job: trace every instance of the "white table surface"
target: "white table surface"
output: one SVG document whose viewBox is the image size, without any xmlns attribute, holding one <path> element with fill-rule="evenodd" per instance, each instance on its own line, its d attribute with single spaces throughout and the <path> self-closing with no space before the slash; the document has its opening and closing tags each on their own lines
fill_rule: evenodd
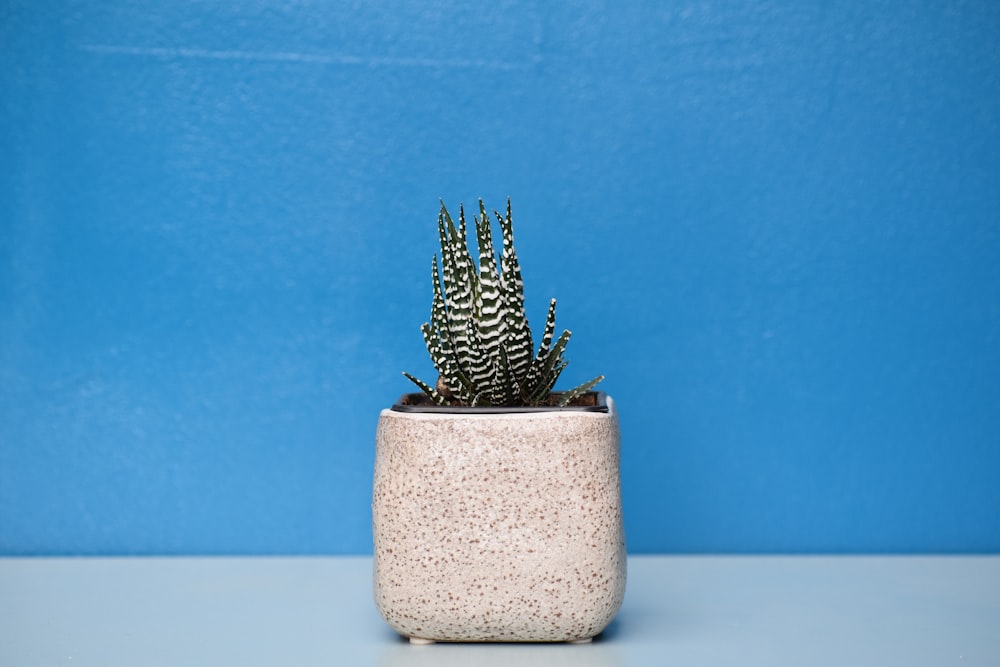
<svg viewBox="0 0 1000 667">
<path fill-rule="evenodd" d="M 606 632 L 591 645 L 503 645 L 441 644 L 413 647 L 395 635 L 376 614 L 371 597 L 371 558 L 359 557 L 258 558 L 0 558 L 0 666 L 176 666 L 393 666 L 604 667 L 632 665 L 797 665 L 878 666 L 967 665 L 1000 666 L 1000 557 L 694 557 L 630 556 L 628 588 L 623 609 Z"/>
</svg>

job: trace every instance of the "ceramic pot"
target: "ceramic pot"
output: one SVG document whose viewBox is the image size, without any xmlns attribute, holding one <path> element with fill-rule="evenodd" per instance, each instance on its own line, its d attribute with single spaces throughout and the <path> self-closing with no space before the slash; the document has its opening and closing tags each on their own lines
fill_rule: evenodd
<svg viewBox="0 0 1000 667">
<path fill-rule="evenodd" d="M 589 641 L 608 625 L 624 601 L 626 562 L 620 491 L 620 430 L 613 400 L 603 397 L 599 408 L 476 413 L 383 410 L 378 424 L 373 502 L 374 590 L 377 609 L 392 628 L 415 642 L 444 641 L 536 642 Z"/>
</svg>

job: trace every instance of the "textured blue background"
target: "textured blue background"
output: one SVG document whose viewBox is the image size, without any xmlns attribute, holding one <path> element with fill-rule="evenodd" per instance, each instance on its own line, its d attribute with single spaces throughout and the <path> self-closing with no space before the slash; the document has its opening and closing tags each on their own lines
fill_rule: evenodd
<svg viewBox="0 0 1000 667">
<path fill-rule="evenodd" d="M 0 552 L 9 554 L 92 553 L 367 553 L 374 426 L 379 410 L 409 388 L 400 371 L 433 376 L 417 327 L 426 319 L 438 198 L 499 206 L 511 195 L 531 317 L 539 328 L 550 296 L 560 300 L 559 323 L 575 330 L 565 385 L 602 373 L 623 414 L 626 527 L 632 552 L 977 552 L 1000 550 L 1000 12 L 995 2 L 664 2 L 492 3 L 428 2 L 4 2 L 0 18 Z"/>
</svg>

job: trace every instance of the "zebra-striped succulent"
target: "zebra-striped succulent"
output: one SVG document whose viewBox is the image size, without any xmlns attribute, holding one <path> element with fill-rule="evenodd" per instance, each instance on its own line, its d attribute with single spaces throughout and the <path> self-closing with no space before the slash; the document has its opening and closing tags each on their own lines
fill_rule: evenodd
<svg viewBox="0 0 1000 667">
<path fill-rule="evenodd" d="M 511 207 L 508 198 L 506 215 L 493 211 L 503 233 L 499 266 L 494 248 L 490 218 L 483 203 L 479 200 L 479 216 L 474 216 L 479 253 L 478 262 L 474 261 L 467 244 L 465 210 L 460 207 L 458 228 L 442 202 L 438 219 L 441 255 L 440 268 L 436 254 L 432 265 L 433 295 L 430 321 L 421 327 L 426 346 L 439 375 L 435 388 L 404 372 L 436 405 L 497 406 L 512 407 L 550 405 L 565 406 L 604 379 L 600 376 L 549 399 L 555 382 L 568 363 L 562 356 L 572 333 L 565 329 L 553 345 L 556 300 L 551 300 L 540 346 L 536 353 L 525 311 L 522 277 L 513 242 Z"/>
</svg>

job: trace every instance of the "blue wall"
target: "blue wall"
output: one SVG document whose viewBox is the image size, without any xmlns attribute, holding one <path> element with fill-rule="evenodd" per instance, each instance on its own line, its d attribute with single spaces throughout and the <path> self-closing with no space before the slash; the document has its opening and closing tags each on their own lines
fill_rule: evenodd
<svg viewBox="0 0 1000 667">
<path fill-rule="evenodd" d="M 499 206 L 511 195 L 531 317 L 540 328 L 548 298 L 559 297 L 559 323 L 575 330 L 565 385 L 602 373 L 623 415 L 626 528 L 634 552 L 1000 552 L 1000 10 L 995 2 L 654 2 L 502 3 L 418 2 L 23 2 L 0 8 L 0 552 L 8 554 L 97 553 L 367 553 L 374 427 L 378 412 L 409 387 L 399 371 L 433 375 L 417 328 L 427 317 L 438 198 Z"/>
</svg>

